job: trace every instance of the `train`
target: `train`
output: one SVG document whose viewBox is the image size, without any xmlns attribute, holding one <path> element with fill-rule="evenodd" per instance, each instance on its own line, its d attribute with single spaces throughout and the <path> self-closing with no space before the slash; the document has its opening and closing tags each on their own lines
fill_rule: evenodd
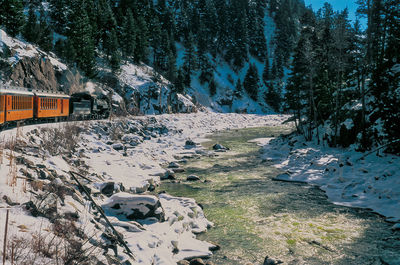
<svg viewBox="0 0 400 265">
<path fill-rule="evenodd" d="M 46 121 L 59 121 L 68 120 L 91 119 L 107 118 L 110 113 L 110 103 L 106 96 L 94 96 L 86 92 L 82 92 L 69 95 L 46 91 L 31 90 L 22 88 L 7 86 L 0 86 L 0 129 L 19 123 L 26 123 Z"/>
</svg>

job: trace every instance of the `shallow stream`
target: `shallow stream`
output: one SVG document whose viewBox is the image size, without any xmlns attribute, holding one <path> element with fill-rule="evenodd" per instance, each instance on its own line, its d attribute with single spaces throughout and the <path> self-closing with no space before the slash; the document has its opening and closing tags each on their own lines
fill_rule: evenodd
<svg viewBox="0 0 400 265">
<path fill-rule="evenodd" d="M 217 264 L 261 264 L 266 255 L 283 261 L 287 264 L 400 264 L 400 232 L 391 232 L 391 225 L 379 216 L 367 210 L 350 208 L 334 205 L 327 200 L 324 192 L 315 187 L 304 184 L 272 181 L 273 177 L 281 173 L 268 162 L 262 161 L 259 157 L 260 147 L 248 141 L 257 138 L 263 138 L 288 132 L 282 128 L 274 127 L 225 131 L 209 136 L 210 141 L 203 144 L 209 150 L 213 144 L 219 143 L 231 149 L 225 153 L 215 153 L 219 156 L 204 156 L 198 159 L 191 159 L 184 166 L 186 171 L 177 177 L 183 181 L 179 183 L 164 182 L 158 190 L 164 190 L 173 195 L 193 198 L 204 207 L 205 216 L 216 225 L 206 233 L 199 235 L 199 239 L 217 243 L 221 247 L 210 260 Z M 186 175 L 194 174 L 212 182 L 185 182 Z"/>
</svg>

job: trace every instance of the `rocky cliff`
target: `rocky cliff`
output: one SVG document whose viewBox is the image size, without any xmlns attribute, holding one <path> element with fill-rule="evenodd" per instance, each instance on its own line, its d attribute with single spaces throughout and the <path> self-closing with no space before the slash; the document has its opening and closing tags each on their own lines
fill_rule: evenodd
<svg viewBox="0 0 400 265">
<path fill-rule="evenodd" d="M 7 84 L 35 90 L 56 91 L 61 91 L 67 94 L 71 94 L 76 92 L 87 91 L 95 95 L 101 94 L 110 96 L 112 98 L 114 110 L 120 114 L 158 114 L 172 112 L 193 112 L 197 110 L 190 97 L 181 95 L 174 92 L 170 83 L 151 68 L 146 65 L 135 65 L 128 63 L 122 67 L 118 74 L 113 74 L 108 68 L 103 68 L 95 79 L 91 80 L 82 76 L 78 70 L 72 69 L 62 62 L 52 53 L 47 53 L 30 44 L 14 38 L 9 37 L 3 30 L 0 30 L 0 81 Z"/>
</svg>

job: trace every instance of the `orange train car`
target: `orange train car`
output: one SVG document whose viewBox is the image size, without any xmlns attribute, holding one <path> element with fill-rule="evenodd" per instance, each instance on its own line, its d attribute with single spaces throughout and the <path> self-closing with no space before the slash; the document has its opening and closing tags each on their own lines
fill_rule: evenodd
<svg viewBox="0 0 400 265">
<path fill-rule="evenodd" d="M 0 125 L 8 121 L 12 122 L 13 121 L 18 121 L 25 120 L 33 118 L 33 113 L 34 93 L 28 91 L 13 89 L 0 89 Z"/>
<path fill-rule="evenodd" d="M 56 94 L 41 92 L 34 92 L 35 96 L 34 117 L 38 119 L 45 118 L 53 118 L 57 119 L 59 118 L 63 119 L 69 115 L 69 96 L 64 94 Z"/>
</svg>

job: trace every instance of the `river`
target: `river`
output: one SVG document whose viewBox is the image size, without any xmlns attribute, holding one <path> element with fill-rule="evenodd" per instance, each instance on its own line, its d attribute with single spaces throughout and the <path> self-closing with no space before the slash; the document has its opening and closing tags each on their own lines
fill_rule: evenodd
<svg viewBox="0 0 400 265">
<path fill-rule="evenodd" d="M 217 264 L 262 264 L 265 256 L 281 260 L 287 264 L 400 264 L 400 232 L 390 230 L 391 224 L 385 222 L 383 218 L 365 209 L 357 209 L 334 205 L 328 201 L 325 193 L 316 187 L 304 184 L 273 181 L 273 177 L 280 173 L 270 162 L 262 161 L 259 157 L 260 147 L 249 141 L 253 139 L 275 136 L 289 131 L 279 127 L 267 127 L 225 131 L 208 136 L 210 141 L 202 144 L 207 149 L 211 149 L 212 144 L 219 143 L 230 148 L 228 152 L 188 160 L 184 166 L 185 172 L 177 175 L 181 183 L 163 182 L 159 188 L 173 195 L 193 198 L 204 207 L 205 216 L 216 225 L 206 233 L 198 235 L 199 239 L 217 243 L 221 247 L 210 260 Z M 199 182 L 185 182 L 186 176 L 191 174 L 199 175 L 203 181 Z"/>
</svg>

